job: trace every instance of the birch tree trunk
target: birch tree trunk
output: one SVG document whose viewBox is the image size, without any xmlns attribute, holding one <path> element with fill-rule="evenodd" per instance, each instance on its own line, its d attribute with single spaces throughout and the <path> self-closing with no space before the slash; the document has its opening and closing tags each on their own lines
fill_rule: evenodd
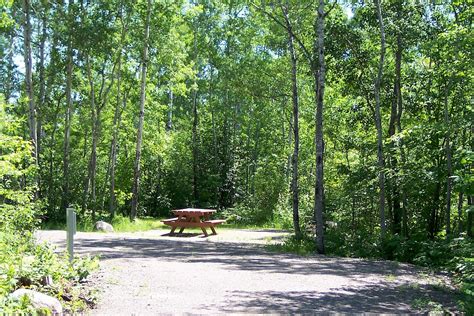
<svg viewBox="0 0 474 316">
<path fill-rule="evenodd" d="M 26 95 L 28 99 L 29 113 L 28 112 L 29 133 L 30 139 L 32 143 L 33 147 L 33 152 L 32 154 L 35 160 L 35 164 L 38 164 L 37 132 L 36 109 L 35 101 L 34 96 L 34 90 L 32 76 L 32 60 L 31 37 L 32 30 L 31 29 L 30 14 L 30 10 L 31 4 L 29 0 L 23 0 L 24 22 L 23 32 L 24 42 L 24 51 L 25 73 L 25 81 Z"/>
<path fill-rule="evenodd" d="M 468 196 L 468 206 L 469 210 L 467 214 L 467 222 L 466 226 L 467 234 L 469 237 L 473 237 L 473 228 L 472 230 L 474 213 L 472 210 L 472 206 L 474 201 L 474 196 L 470 195 L 472 196 Z"/>
<path fill-rule="evenodd" d="M 444 108 L 445 122 L 447 130 L 446 132 L 445 147 L 447 163 L 447 168 L 446 191 L 446 215 L 445 213 L 446 219 L 446 238 L 449 238 L 451 233 L 451 190 L 452 182 L 451 184 L 452 170 L 452 157 L 450 139 L 450 124 L 448 102 L 448 87 L 446 87 L 444 103 Z"/>
<path fill-rule="evenodd" d="M 323 113 L 325 82 L 325 66 L 324 43 L 324 21 L 325 17 L 324 6 L 324 0 L 319 0 L 318 10 L 316 20 L 316 27 L 317 37 L 314 44 L 315 58 L 317 55 L 317 68 L 312 69 L 315 77 L 315 96 L 317 101 L 316 108 L 316 130 L 315 134 L 316 152 L 316 173 L 315 194 L 314 211 L 316 223 L 316 244 L 317 252 L 321 254 L 325 253 L 324 240 L 324 163 L 324 150 L 323 127 Z"/>
<path fill-rule="evenodd" d="M 173 126 L 173 109 L 174 97 L 173 92 L 171 86 L 169 89 L 169 100 L 168 111 L 166 127 L 166 131 L 169 132 L 172 130 Z"/>
<path fill-rule="evenodd" d="M 463 228 L 462 215 L 464 199 L 464 193 L 462 192 L 460 192 L 458 198 L 458 204 L 457 209 L 458 213 L 457 224 L 458 232 L 458 236 L 462 236 L 461 235 L 463 231 Z"/>
<path fill-rule="evenodd" d="M 43 12 L 41 22 L 41 30 L 39 50 L 39 93 L 37 111 L 37 137 L 38 165 L 40 162 L 41 145 L 42 129 L 42 110 L 44 109 L 46 96 L 46 89 L 45 66 L 45 45 L 47 37 L 47 25 L 48 5 L 46 2 L 43 6 Z M 41 185 L 38 186 L 41 188 Z"/>
<path fill-rule="evenodd" d="M 63 159 L 63 185 L 61 207 L 64 211 L 68 207 L 70 202 L 69 181 L 69 167 L 70 145 L 70 134 L 72 114 L 73 110 L 72 95 L 73 62 L 72 38 L 70 34 L 68 38 L 67 51 L 66 80 L 66 86 L 65 90 L 66 96 L 66 108 L 64 128 L 64 136 Z M 72 27 L 72 8 L 75 1 L 70 0 L 68 6 L 68 17 L 69 27 Z"/>
<path fill-rule="evenodd" d="M 121 44 L 118 52 L 117 69 L 117 90 L 116 105 L 114 113 L 113 124 L 113 132 L 110 153 L 110 173 L 110 183 L 109 192 L 110 196 L 109 203 L 109 211 L 112 220 L 115 217 L 116 209 L 115 180 L 115 172 L 117 157 L 117 153 L 118 133 L 121 119 L 121 115 L 125 107 L 126 103 L 126 96 L 124 96 L 124 100 L 122 103 L 122 94 L 121 90 L 122 78 L 122 52 L 123 44 L 125 40 L 126 31 L 126 27 L 123 20 L 123 8 L 120 17 L 122 25 Z"/>
<path fill-rule="evenodd" d="M 140 173 L 140 168 L 141 150 L 143 133 L 144 115 L 144 111 L 146 96 L 146 80 L 148 57 L 148 52 L 149 30 L 150 26 L 151 4 L 151 0 L 147 0 L 147 13 L 145 27 L 144 43 L 142 60 L 141 79 L 140 105 L 138 129 L 137 130 L 136 156 L 135 157 L 134 170 L 132 194 L 131 208 L 130 219 L 133 220 L 135 219 L 137 215 Z"/>
<path fill-rule="evenodd" d="M 294 139 L 294 143 L 293 154 L 291 158 L 292 170 L 292 178 L 291 183 L 292 197 L 293 223 L 296 237 L 301 238 L 301 232 L 299 214 L 299 191 L 298 178 L 299 142 L 299 102 L 298 97 L 297 74 L 297 58 L 294 43 L 294 38 L 291 24 L 289 20 L 288 10 L 288 6 L 282 6 L 283 15 L 285 20 L 288 36 L 288 45 L 292 69 L 291 79 L 292 83 L 292 102 L 293 122 L 292 126 Z"/>
<path fill-rule="evenodd" d="M 375 106 L 375 121 L 377 132 L 377 151 L 379 171 L 379 209 L 380 217 L 381 237 L 384 238 L 386 233 L 385 212 L 385 178 L 384 171 L 385 165 L 383 151 L 383 147 L 382 130 L 380 108 L 380 89 L 383 71 L 385 52 L 385 34 L 381 8 L 380 0 L 374 0 L 380 30 L 381 42 L 381 48 L 377 76 L 375 82 L 374 89 L 376 105 Z"/>
<path fill-rule="evenodd" d="M 192 137 L 192 144 L 193 166 L 193 182 L 192 186 L 193 190 L 193 206 L 199 206 L 199 196 L 198 179 L 199 175 L 198 166 L 198 120 L 197 97 L 197 88 L 198 90 L 196 79 L 194 81 L 194 85 L 192 101 L 193 106 L 192 109 L 193 114 Z M 196 30 L 194 30 L 194 53 L 196 76 L 198 76 L 198 66 L 197 39 Z"/>
</svg>

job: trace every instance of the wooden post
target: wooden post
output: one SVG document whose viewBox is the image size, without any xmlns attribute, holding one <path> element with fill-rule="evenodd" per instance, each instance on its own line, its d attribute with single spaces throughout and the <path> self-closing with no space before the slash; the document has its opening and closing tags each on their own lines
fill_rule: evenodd
<svg viewBox="0 0 474 316">
<path fill-rule="evenodd" d="M 73 261 L 74 253 L 74 236 L 76 232 L 76 216 L 75 209 L 71 208 L 66 208 L 67 214 L 67 247 L 69 255 L 69 261 L 71 262 Z"/>
</svg>

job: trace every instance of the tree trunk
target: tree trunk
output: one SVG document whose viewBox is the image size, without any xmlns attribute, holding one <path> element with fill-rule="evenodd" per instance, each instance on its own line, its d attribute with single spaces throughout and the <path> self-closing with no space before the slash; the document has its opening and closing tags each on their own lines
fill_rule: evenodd
<svg viewBox="0 0 474 316">
<path fill-rule="evenodd" d="M 2 86 L 2 92 L 4 96 L 5 103 L 8 103 L 13 93 L 14 89 L 14 72 L 15 64 L 13 59 L 15 50 L 14 48 L 16 37 L 16 33 L 14 28 L 11 28 L 8 33 L 8 46 L 7 50 L 8 52 L 6 58 L 6 77 L 1 84 Z M 12 16 L 16 16 L 16 10 L 14 5 L 11 9 L 12 9 Z"/>
<path fill-rule="evenodd" d="M 172 121 L 173 115 L 173 107 L 174 97 L 173 92 L 171 87 L 170 86 L 169 93 L 169 103 L 167 119 L 166 127 L 166 131 L 168 132 L 172 130 L 173 125 Z"/>
<path fill-rule="evenodd" d="M 292 94 L 293 116 L 293 129 L 294 143 L 293 154 L 291 159 L 292 167 L 292 178 L 291 182 L 293 217 L 293 223 L 296 237 L 300 239 L 301 235 L 299 212 L 299 197 L 298 174 L 299 143 L 299 102 L 298 97 L 297 74 L 297 58 L 294 46 L 294 40 L 291 23 L 289 21 L 288 10 L 288 6 L 282 6 L 282 9 L 286 24 L 288 36 L 288 45 L 292 68 L 291 81 L 292 79 Z"/>
<path fill-rule="evenodd" d="M 123 103 L 122 100 L 121 88 L 122 78 L 122 52 L 123 44 L 125 40 L 126 31 L 126 27 L 123 21 L 123 8 L 120 17 L 122 25 L 121 44 L 118 53 L 117 68 L 117 92 L 116 105 L 114 113 L 113 124 L 113 133 L 111 146 L 110 153 L 110 173 L 110 185 L 109 192 L 110 196 L 109 203 L 109 210 L 111 219 L 115 218 L 116 210 L 115 180 L 115 170 L 117 159 L 117 153 L 118 133 L 121 119 L 121 115 L 125 107 L 126 103 L 126 95 L 124 95 Z"/>
<path fill-rule="evenodd" d="M 379 207 L 380 219 L 381 235 L 382 239 L 384 238 L 386 233 L 385 212 L 385 178 L 384 171 L 385 165 L 383 153 L 383 147 L 382 130 L 380 108 L 380 90 L 385 54 L 385 35 L 380 0 L 374 0 L 375 3 L 377 16 L 380 30 L 381 44 L 380 56 L 377 76 L 375 82 L 374 89 L 376 105 L 375 108 L 375 120 L 377 132 L 377 151 L 379 171 Z"/>
<path fill-rule="evenodd" d="M 460 192 L 459 195 L 457 211 L 458 209 L 458 220 L 457 218 L 458 224 L 458 236 L 462 236 L 461 235 L 463 231 L 463 223 L 462 218 L 463 204 L 464 196 L 463 192 Z"/>
<path fill-rule="evenodd" d="M 396 130 L 396 126 L 402 126 L 398 123 L 400 120 L 401 112 L 399 115 L 398 111 L 401 107 L 401 61 L 402 57 L 401 36 L 400 31 L 397 35 L 397 45 L 395 63 L 395 70 L 394 93 L 392 101 L 391 112 L 389 126 L 389 137 L 391 140 L 391 145 L 392 149 L 395 149 L 398 142 L 393 139 Z M 398 186 L 398 179 L 399 173 L 398 162 L 395 151 L 390 156 L 390 164 L 395 176 L 394 177 L 390 184 L 391 192 L 391 205 L 388 206 L 392 208 L 393 219 L 392 228 L 394 234 L 402 234 L 402 220 L 404 220 L 404 212 L 401 207 L 400 190 Z M 398 130 L 399 134 L 402 130 Z"/>
<path fill-rule="evenodd" d="M 47 37 L 47 25 L 48 3 L 43 4 L 43 12 L 41 26 L 41 31 L 39 53 L 39 84 L 40 84 L 38 101 L 37 114 L 37 137 L 38 165 L 40 162 L 41 145 L 42 129 L 42 111 L 44 110 L 46 99 L 46 90 L 45 67 L 45 45 Z M 39 184 L 39 190 L 43 187 Z M 41 191 L 40 194 L 41 197 Z"/>
<path fill-rule="evenodd" d="M 474 214 L 473 207 L 474 198 L 473 196 L 469 196 L 468 199 L 468 210 L 469 210 L 467 214 L 467 224 L 466 226 L 467 230 L 467 234 L 469 237 L 473 237 L 474 236 L 472 228 Z"/>
<path fill-rule="evenodd" d="M 132 191 L 132 197 L 130 219 L 133 220 L 137 217 L 138 202 L 139 187 L 140 173 L 140 166 L 141 150 L 143 133 L 144 117 L 144 112 L 146 93 L 146 78 L 148 58 L 148 45 L 150 24 L 151 6 L 151 0 L 147 0 L 147 12 L 145 28 L 144 42 L 141 71 L 141 82 L 140 105 L 139 120 L 137 132 L 136 154 L 134 166 L 133 186 Z"/>
<path fill-rule="evenodd" d="M 120 114 L 121 102 L 121 57 L 119 57 L 118 67 L 117 90 L 117 96 L 116 105 L 114 113 L 113 124 L 113 132 L 111 145 L 110 156 L 110 185 L 109 192 L 110 190 L 109 208 L 110 216 L 112 220 L 115 216 L 116 205 L 115 186 L 115 171 L 117 156 L 117 149 L 118 127 L 118 123 Z"/>
<path fill-rule="evenodd" d="M 31 37 L 32 29 L 31 31 L 30 12 L 30 0 L 23 0 L 24 22 L 23 34 L 24 40 L 24 51 L 25 73 L 25 79 L 26 95 L 28 99 L 29 111 L 28 117 L 29 129 L 29 134 L 31 142 L 32 142 L 33 150 L 32 154 L 35 160 L 35 164 L 38 165 L 37 129 L 36 112 L 36 108 L 34 96 L 34 90 L 32 76 L 32 60 Z"/>
<path fill-rule="evenodd" d="M 199 206 L 199 198 L 198 179 L 199 175 L 198 172 L 198 137 L 197 133 L 198 125 L 198 121 L 197 98 L 197 88 L 196 86 L 193 92 L 193 116 L 192 139 L 193 166 L 193 206 Z"/>
<path fill-rule="evenodd" d="M 445 147 L 447 160 L 447 168 L 446 191 L 446 215 L 445 213 L 446 219 L 446 238 L 449 238 L 451 233 L 451 191 L 452 182 L 451 184 L 452 178 L 452 157 L 450 139 L 450 123 L 448 103 L 448 90 L 446 86 L 444 105 L 445 122 L 447 130 L 446 135 Z"/>
<path fill-rule="evenodd" d="M 73 110 L 72 91 L 73 60 L 72 38 L 69 34 L 67 51 L 66 80 L 66 89 L 65 87 L 67 109 L 65 114 L 63 158 L 63 189 L 61 207 L 64 211 L 68 207 L 70 202 L 69 181 L 69 167 L 70 145 L 70 138 L 71 122 Z M 68 16 L 69 26 L 72 27 L 72 8 L 74 1 L 70 0 L 68 6 Z"/>
<path fill-rule="evenodd" d="M 316 223 L 316 244 L 317 252 L 321 254 L 325 253 L 324 242 L 324 178 L 323 169 L 324 150 L 323 127 L 323 110 L 324 100 L 325 78 L 325 66 L 324 43 L 324 21 L 325 17 L 324 6 L 324 0 L 319 0 L 318 13 L 317 11 L 316 22 L 317 38 L 315 38 L 314 48 L 315 52 L 314 57 L 317 58 L 317 68 L 313 64 L 313 74 L 315 78 L 315 96 L 317 101 L 316 108 L 316 129 L 315 133 L 316 155 L 316 172 L 315 193 L 314 212 Z"/>
<path fill-rule="evenodd" d="M 56 203 L 57 198 L 59 194 L 56 193 L 56 188 L 54 184 L 54 180 L 56 176 L 56 170 L 54 167 L 54 157 L 55 151 L 50 149 L 49 154 L 49 176 L 48 183 L 49 181 L 48 192 L 48 204 L 51 209 L 55 209 Z M 58 128 L 58 117 L 60 110 L 62 100 L 62 96 L 58 98 L 57 103 L 56 109 L 54 113 L 53 122 L 52 120 L 53 129 L 50 136 L 49 146 L 52 147 L 56 142 L 55 135 L 56 137 L 56 132 Z"/>
<path fill-rule="evenodd" d="M 97 155 L 97 147 L 98 125 L 98 116 L 96 104 L 96 97 L 93 76 L 92 78 L 92 74 L 89 56 L 87 54 L 85 60 L 87 71 L 87 76 L 89 81 L 90 89 L 90 96 L 91 118 L 91 133 L 92 137 L 91 148 L 91 152 L 89 162 L 88 174 L 85 182 L 83 198 L 83 211 L 85 212 L 88 206 L 89 188 L 90 185 L 92 200 L 92 217 L 95 221 L 95 175 Z"/>
</svg>

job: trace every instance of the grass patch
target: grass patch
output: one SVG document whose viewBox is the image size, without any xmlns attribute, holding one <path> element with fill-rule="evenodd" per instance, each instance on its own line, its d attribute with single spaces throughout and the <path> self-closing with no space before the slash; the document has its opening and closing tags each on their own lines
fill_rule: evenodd
<svg viewBox="0 0 474 316">
<path fill-rule="evenodd" d="M 292 235 L 285 239 L 282 243 L 266 245 L 266 248 L 270 251 L 282 253 L 292 253 L 300 255 L 305 256 L 313 255 L 316 250 L 314 240 L 308 236 L 304 236 L 300 238 L 296 238 L 296 236 Z"/>
<path fill-rule="evenodd" d="M 169 226 L 165 225 L 161 222 L 164 218 L 159 218 L 147 217 L 137 218 L 135 221 L 131 222 L 128 217 L 124 217 L 119 215 L 114 218 L 111 223 L 115 232 L 140 232 L 158 229 L 162 229 L 166 230 L 171 228 Z M 253 224 L 231 223 L 223 223 L 225 224 L 219 225 L 217 229 L 221 230 L 244 229 L 258 230 L 261 229 L 281 229 L 270 224 L 271 223 L 257 225 Z M 94 232 L 94 222 L 89 218 L 82 219 L 78 218 L 77 225 L 77 231 L 84 232 Z M 46 230 L 66 230 L 66 223 L 60 222 L 46 222 L 41 224 L 41 229 Z M 201 232 L 201 228 L 186 228 L 185 232 Z"/>
<path fill-rule="evenodd" d="M 161 221 L 163 219 L 154 218 L 150 217 L 138 218 L 132 222 L 126 217 L 120 216 L 116 216 L 111 223 L 114 228 L 114 232 L 136 232 L 147 231 L 157 229 L 165 229 L 169 226 L 164 225 Z M 77 231 L 84 232 L 91 232 L 95 231 L 94 224 L 91 219 L 85 218 L 87 219 L 78 219 L 77 224 Z M 66 223 L 58 222 L 46 222 L 41 225 L 41 229 L 48 230 L 66 230 Z"/>
<path fill-rule="evenodd" d="M 134 232 L 147 231 L 157 229 L 164 229 L 168 227 L 161 222 L 162 219 L 158 219 L 149 217 L 141 218 L 137 218 L 135 221 L 131 222 L 128 218 L 120 216 L 116 216 L 112 222 L 113 227 L 116 232 Z"/>
</svg>

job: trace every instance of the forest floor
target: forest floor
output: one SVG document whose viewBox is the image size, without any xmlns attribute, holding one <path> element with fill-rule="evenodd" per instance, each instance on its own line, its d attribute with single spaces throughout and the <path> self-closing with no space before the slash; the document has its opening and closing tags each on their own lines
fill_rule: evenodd
<svg viewBox="0 0 474 316">
<path fill-rule="evenodd" d="M 219 235 L 205 238 L 193 233 L 180 237 L 167 236 L 167 229 L 136 233 L 77 233 L 75 237 L 75 249 L 78 254 L 100 255 L 101 267 L 95 276 L 100 292 L 98 305 L 89 313 L 104 315 L 143 315 L 169 313 L 302 313 L 328 312 L 349 313 L 422 313 L 435 310 L 457 312 L 456 297 L 446 276 L 432 274 L 415 266 L 395 262 L 321 256 L 302 257 L 297 255 L 269 252 L 263 245 L 280 241 L 287 233 L 280 231 L 264 229 L 260 230 L 218 230 Z M 64 249 L 66 232 L 62 231 L 38 231 L 38 240 L 51 242 Z"/>
</svg>

